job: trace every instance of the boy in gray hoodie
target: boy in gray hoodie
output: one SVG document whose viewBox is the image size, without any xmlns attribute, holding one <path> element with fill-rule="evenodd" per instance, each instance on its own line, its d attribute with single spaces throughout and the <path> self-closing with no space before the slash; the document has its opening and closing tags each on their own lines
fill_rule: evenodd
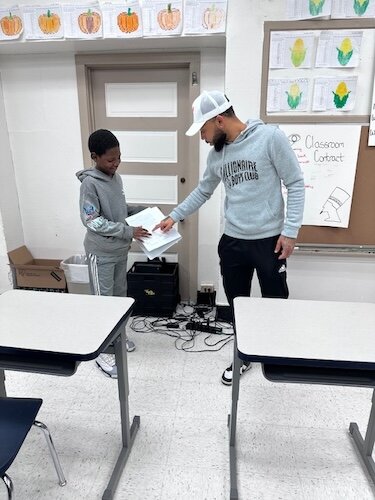
<svg viewBox="0 0 375 500">
<path fill-rule="evenodd" d="M 221 180 L 224 184 L 226 196 L 224 205 L 225 227 L 218 248 L 222 278 L 226 296 L 232 309 L 235 296 L 250 296 L 252 276 L 256 270 L 263 297 L 288 298 L 288 289 L 286 279 L 286 259 L 292 254 L 299 229 L 302 223 L 305 189 L 302 171 L 286 136 L 277 127 L 265 124 L 260 120 L 242 122 L 236 116 L 229 100 L 221 91 L 202 92 L 193 104 L 194 123 L 185 134 L 191 136 L 200 131 L 201 139 L 213 146 L 208 156 L 206 171 L 198 186 L 157 227 L 167 232 L 174 223 L 183 219 L 197 210 L 209 199 Z M 227 385 L 232 384 L 232 365 L 222 374 L 222 382 Z M 281 180 L 287 190 L 287 206 L 285 215 L 281 184 Z M 250 368 L 250 363 L 242 362 L 241 374 Z"/>
<path fill-rule="evenodd" d="M 141 227 L 131 227 L 126 224 L 125 218 L 144 209 L 145 207 L 129 207 L 126 202 L 121 176 L 117 173 L 117 169 L 121 162 L 121 154 L 118 139 L 108 130 L 101 129 L 92 133 L 89 138 L 88 145 L 95 167 L 79 171 L 75 174 L 81 182 L 80 193 L 80 211 L 81 219 L 87 231 L 84 241 L 84 246 L 88 259 L 88 264 L 91 292 L 96 295 L 119 296 L 127 296 L 127 266 L 128 252 L 133 238 L 140 240 L 149 236 L 149 232 Z M 117 378 L 117 368 L 115 364 L 114 355 L 102 354 L 96 360 L 97 365 L 108 375 L 113 378 Z M 129 352 L 135 349 L 134 343 L 127 339 L 127 348 Z"/>
</svg>

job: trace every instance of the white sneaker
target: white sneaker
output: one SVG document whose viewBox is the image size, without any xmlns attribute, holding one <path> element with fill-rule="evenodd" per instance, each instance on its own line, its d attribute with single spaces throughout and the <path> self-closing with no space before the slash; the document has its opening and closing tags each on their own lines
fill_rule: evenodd
<svg viewBox="0 0 375 500">
<path fill-rule="evenodd" d="M 112 378 L 117 378 L 117 367 L 115 363 L 115 355 L 113 354 L 100 354 L 95 360 L 98 367 L 101 369 L 103 373 Z"/>
<path fill-rule="evenodd" d="M 223 372 L 221 380 L 224 385 L 231 385 L 232 383 L 233 373 L 233 369 L 232 364 Z M 242 363 L 240 369 L 240 376 L 251 368 L 251 362 L 247 361 L 242 361 Z"/>
<path fill-rule="evenodd" d="M 136 347 L 133 341 L 132 341 L 128 339 L 126 341 L 126 346 L 127 352 L 133 352 L 136 348 Z"/>
</svg>

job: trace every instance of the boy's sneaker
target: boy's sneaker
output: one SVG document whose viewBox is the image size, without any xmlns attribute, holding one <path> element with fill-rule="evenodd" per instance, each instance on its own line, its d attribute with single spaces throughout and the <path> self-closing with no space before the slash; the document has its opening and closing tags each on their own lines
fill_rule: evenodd
<svg viewBox="0 0 375 500">
<path fill-rule="evenodd" d="M 128 339 L 126 341 L 126 346 L 127 352 L 133 352 L 136 348 L 136 347 L 133 341 L 132 341 Z"/>
<path fill-rule="evenodd" d="M 232 385 L 233 371 L 232 364 L 223 372 L 221 380 L 223 384 L 228 385 Z M 242 361 L 242 364 L 240 368 L 240 375 L 247 371 L 251 368 L 251 362 L 249 361 Z"/>
<path fill-rule="evenodd" d="M 100 354 L 95 360 L 97 365 L 102 371 L 104 374 L 112 378 L 117 378 L 117 367 L 115 363 L 115 355 L 113 354 Z"/>
</svg>

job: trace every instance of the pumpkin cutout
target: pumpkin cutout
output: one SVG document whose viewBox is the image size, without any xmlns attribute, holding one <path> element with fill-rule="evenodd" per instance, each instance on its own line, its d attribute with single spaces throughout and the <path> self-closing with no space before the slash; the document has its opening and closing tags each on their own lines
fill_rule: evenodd
<svg viewBox="0 0 375 500">
<path fill-rule="evenodd" d="M 219 28 L 223 21 L 225 17 L 225 13 L 222 9 L 218 8 L 217 9 L 214 3 L 213 6 L 208 8 L 204 11 L 203 16 L 203 22 L 202 24 L 205 29 L 210 30 L 216 29 Z"/>
<path fill-rule="evenodd" d="M 78 24 L 81 31 L 86 34 L 91 34 L 96 33 L 100 29 L 101 23 L 101 18 L 100 14 L 89 9 L 88 11 L 79 15 L 78 20 Z"/>
<path fill-rule="evenodd" d="M 139 25 L 139 19 L 137 13 L 133 12 L 131 12 L 131 7 L 130 9 L 129 7 L 127 12 L 121 12 L 117 17 L 117 23 L 120 30 L 125 33 L 130 33 L 134 32 L 138 29 Z"/>
<path fill-rule="evenodd" d="M 38 17 L 38 21 L 39 27 L 44 34 L 53 34 L 58 32 L 60 28 L 61 24 L 61 22 L 60 17 L 56 14 L 52 13 L 48 9 L 47 14 L 43 14 Z"/>
<path fill-rule="evenodd" d="M 166 9 L 159 11 L 157 18 L 158 23 L 161 29 L 166 31 L 173 30 L 177 28 L 180 22 L 181 18 L 181 13 L 179 9 L 172 9 L 172 4 L 168 4 Z"/>
<path fill-rule="evenodd" d="M 6 36 L 14 36 L 19 34 L 22 30 L 23 26 L 21 18 L 17 16 L 13 16 L 11 12 L 9 12 L 9 16 L 3 17 L 0 21 L 0 25 L 3 32 Z"/>
</svg>

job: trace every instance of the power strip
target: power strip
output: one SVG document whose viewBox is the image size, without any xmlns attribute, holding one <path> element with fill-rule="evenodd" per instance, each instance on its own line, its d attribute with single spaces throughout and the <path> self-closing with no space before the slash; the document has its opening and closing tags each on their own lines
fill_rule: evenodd
<svg viewBox="0 0 375 500">
<path fill-rule="evenodd" d="M 218 333 L 222 332 L 222 328 L 220 327 L 215 327 L 204 324 L 199 322 L 191 321 L 187 323 L 186 324 L 186 329 L 211 333 Z"/>
</svg>

